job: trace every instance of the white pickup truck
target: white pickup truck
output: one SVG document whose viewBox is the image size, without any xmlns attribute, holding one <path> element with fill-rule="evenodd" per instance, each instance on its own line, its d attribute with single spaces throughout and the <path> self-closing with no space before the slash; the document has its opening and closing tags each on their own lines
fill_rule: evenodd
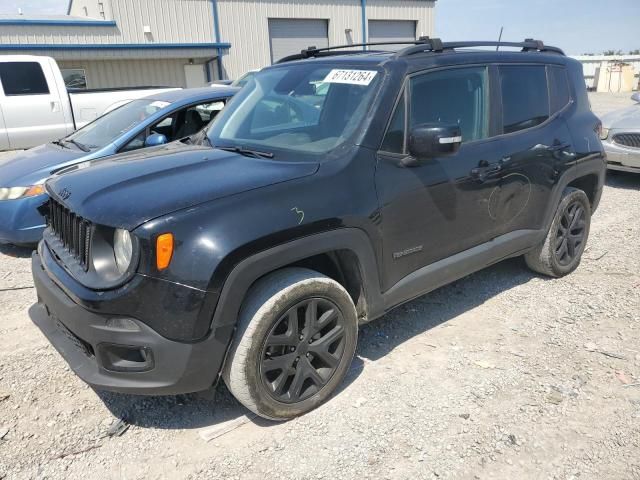
<svg viewBox="0 0 640 480">
<path fill-rule="evenodd" d="M 61 138 L 90 122 L 102 114 L 134 99 L 173 89 L 169 88 L 146 87 L 126 89 L 68 91 L 57 63 L 51 57 L 20 55 L 0 56 L 0 151 L 28 148 Z"/>
</svg>

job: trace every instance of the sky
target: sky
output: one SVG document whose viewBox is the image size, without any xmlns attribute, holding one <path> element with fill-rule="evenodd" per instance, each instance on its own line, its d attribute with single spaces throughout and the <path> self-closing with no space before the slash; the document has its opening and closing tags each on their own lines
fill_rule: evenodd
<svg viewBox="0 0 640 480">
<path fill-rule="evenodd" d="M 519 41 L 529 38 L 541 39 L 547 44 L 561 47 L 569 54 L 600 53 L 606 50 L 621 50 L 626 53 L 631 50 L 640 49 L 640 0 L 436 0 L 435 35 L 445 40 L 494 40 L 498 38 L 500 27 L 504 26 L 503 40 Z M 26 14 L 64 14 L 68 0 L 0 0 L 0 13 L 17 13 L 19 7 Z"/>
<path fill-rule="evenodd" d="M 527 38 L 539 39 L 547 44 L 561 47 L 567 54 L 601 53 L 606 50 L 621 50 L 625 53 L 631 50 L 640 49 L 640 0 L 436 0 L 435 35 L 445 41 L 470 40 L 497 40 L 501 26 L 504 26 L 503 40 L 512 41 L 521 41 Z"/>
<path fill-rule="evenodd" d="M 0 14 L 17 14 L 20 7 L 22 10 L 23 14 L 66 14 L 66 9 L 68 4 L 68 0 L 0 0 Z"/>
</svg>

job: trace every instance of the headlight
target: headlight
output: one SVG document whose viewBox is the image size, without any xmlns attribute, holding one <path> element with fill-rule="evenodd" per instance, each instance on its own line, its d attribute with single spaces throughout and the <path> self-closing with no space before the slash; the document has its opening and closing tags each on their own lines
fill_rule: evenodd
<svg viewBox="0 0 640 480">
<path fill-rule="evenodd" d="M 26 187 L 14 187 L 0 188 L 0 201 L 5 200 L 15 200 L 20 198 L 36 196 L 40 195 L 45 193 L 44 185 L 40 184 Z"/>
<path fill-rule="evenodd" d="M 601 140 L 605 140 L 608 138 L 609 134 L 609 129 L 605 128 L 602 128 L 600 134 L 600 138 Z"/>
<path fill-rule="evenodd" d="M 127 230 L 121 229 L 116 229 L 114 233 L 114 252 L 116 264 L 119 272 L 123 274 L 127 271 L 131 263 L 133 250 L 133 246 L 131 236 Z"/>
</svg>

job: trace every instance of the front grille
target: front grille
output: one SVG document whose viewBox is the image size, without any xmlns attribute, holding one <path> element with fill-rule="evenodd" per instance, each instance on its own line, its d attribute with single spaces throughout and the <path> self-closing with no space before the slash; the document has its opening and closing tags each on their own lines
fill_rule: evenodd
<svg viewBox="0 0 640 480">
<path fill-rule="evenodd" d="M 91 358 L 95 356 L 94 348 L 87 342 L 86 342 L 77 336 L 56 318 L 55 321 L 56 326 L 73 344 L 87 356 Z"/>
<path fill-rule="evenodd" d="M 613 135 L 613 141 L 617 144 L 634 148 L 640 148 L 640 133 L 624 133 L 620 134 Z"/>
<path fill-rule="evenodd" d="M 92 226 L 90 222 L 77 215 L 56 201 L 51 199 L 49 203 L 49 208 L 47 222 L 50 229 L 61 242 L 64 247 L 74 256 L 86 272 L 88 269 L 88 261 L 90 253 Z"/>
</svg>

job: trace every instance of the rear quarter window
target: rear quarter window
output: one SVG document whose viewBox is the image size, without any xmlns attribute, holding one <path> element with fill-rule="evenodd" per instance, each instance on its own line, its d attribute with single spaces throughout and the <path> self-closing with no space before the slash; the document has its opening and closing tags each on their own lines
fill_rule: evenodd
<svg viewBox="0 0 640 480">
<path fill-rule="evenodd" d="M 37 62 L 0 62 L 0 81 L 6 96 L 49 94 L 49 89 L 41 65 Z"/>
<path fill-rule="evenodd" d="M 550 110 L 552 115 L 562 110 L 571 100 L 571 96 L 568 77 L 566 69 L 564 67 L 556 66 L 547 66 L 547 72 L 549 84 L 550 100 Z"/>
<path fill-rule="evenodd" d="M 545 65 L 510 65 L 499 67 L 503 112 L 503 133 L 511 133 L 534 127 L 543 123 L 549 118 L 549 97 Z"/>
</svg>

